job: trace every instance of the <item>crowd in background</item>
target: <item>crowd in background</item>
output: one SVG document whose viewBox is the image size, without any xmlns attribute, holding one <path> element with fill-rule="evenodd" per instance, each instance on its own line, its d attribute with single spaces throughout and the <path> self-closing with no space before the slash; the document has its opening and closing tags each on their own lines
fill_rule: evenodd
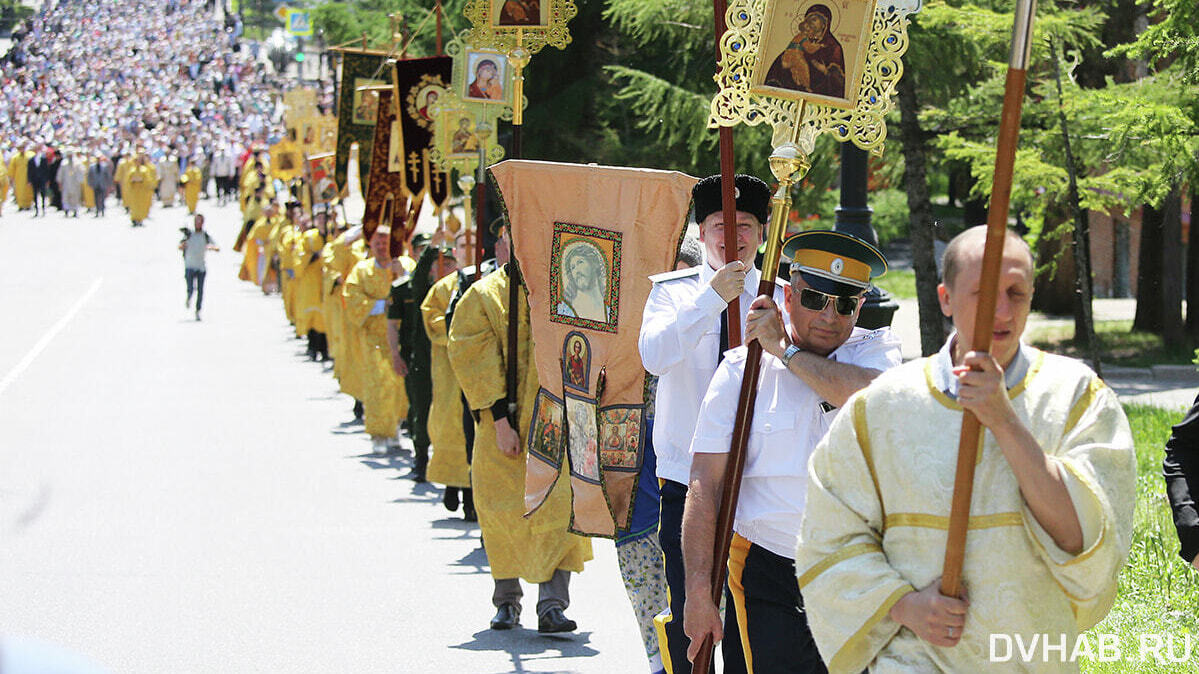
<svg viewBox="0 0 1199 674">
<path fill-rule="evenodd" d="M 212 3 L 199 0 L 87 0 L 52 0 L 14 31 L 12 48 L 0 60 L 0 149 L 7 178 L 0 182 L 14 188 L 18 208 L 42 211 L 45 202 L 73 216 L 82 208 L 102 215 L 103 201 L 95 196 L 124 190 L 121 166 L 150 165 L 156 173 L 153 190 L 164 204 L 171 205 L 190 168 L 199 169 L 204 194 L 211 178 L 234 189 L 236 172 L 254 146 L 269 144 L 278 133 L 284 81 L 255 57 L 258 50 L 242 43 L 240 21 Z"/>
</svg>

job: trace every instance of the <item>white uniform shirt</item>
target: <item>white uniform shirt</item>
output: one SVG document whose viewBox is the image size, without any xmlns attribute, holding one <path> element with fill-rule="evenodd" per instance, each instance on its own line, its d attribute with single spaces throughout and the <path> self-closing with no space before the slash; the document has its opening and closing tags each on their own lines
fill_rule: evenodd
<svg viewBox="0 0 1199 674">
<path fill-rule="evenodd" d="M 214 176 L 223 177 L 229 177 L 235 175 L 236 171 L 236 166 L 234 157 L 227 153 L 223 152 L 219 152 L 213 156 L 211 167 L 211 171 Z"/>
<path fill-rule="evenodd" d="M 787 559 L 794 559 L 806 494 L 808 459 L 817 444 L 827 431 L 839 410 L 825 403 L 813 389 L 783 366 L 781 360 L 763 353 L 761 373 L 733 530 L 749 541 Z M 691 447 L 691 453 L 729 453 L 747 351 L 744 346 L 727 352 L 704 397 Z M 856 328 L 845 343 L 828 356 L 830 360 L 882 371 L 899 364 L 902 360 L 899 341 L 887 327 L 872 331 Z"/>
<path fill-rule="evenodd" d="M 689 481 L 691 460 L 689 450 L 700 405 L 720 359 L 720 315 L 728 306 L 708 284 L 716 271 L 705 262 L 697 267 L 650 277 L 655 281 L 646 303 L 638 345 L 644 368 L 652 374 L 659 376 L 653 433 L 657 477 L 684 484 Z M 743 332 L 749 306 L 755 298 L 761 274 L 756 268 L 746 274 L 745 290 L 740 295 L 741 328 Z M 774 298 L 786 318 L 783 285 L 776 283 Z"/>
</svg>

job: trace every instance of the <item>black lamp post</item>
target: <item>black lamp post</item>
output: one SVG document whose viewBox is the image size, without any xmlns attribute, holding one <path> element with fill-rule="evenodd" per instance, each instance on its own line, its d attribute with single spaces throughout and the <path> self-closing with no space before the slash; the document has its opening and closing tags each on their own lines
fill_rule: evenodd
<svg viewBox="0 0 1199 674">
<path fill-rule="evenodd" d="M 851 142 L 843 142 L 841 146 L 841 201 L 835 212 L 836 217 L 834 230 L 853 235 L 877 247 L 877 238 L 871 224 L 872 211 L 867 202 L 867 152 L 859 148 Z M 874 287 L 867 295 L 857 323 L 861 328 L 874 329 L 890 325 L 895 311 L 900 307 L 885 291 Z"/>
</svg>

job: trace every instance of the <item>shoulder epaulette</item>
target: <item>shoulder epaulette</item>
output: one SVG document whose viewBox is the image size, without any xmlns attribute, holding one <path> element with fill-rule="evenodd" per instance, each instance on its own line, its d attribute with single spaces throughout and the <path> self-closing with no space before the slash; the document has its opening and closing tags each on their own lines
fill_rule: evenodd
<svg viewBox="0 0 1199 674">
<path fill-rule="evenodd" d="M 699 274 L 700 268 L 699 270 L 699 266 L 652 275 L 648 278 L 654 283 L 662 283 L 690 277 Z"/>
<path fill-rule="evenodd" d="M 738 362 L 746 359 L 748 351 L 746 346 L 743 345 L 726 350 L 722 355 L 723 359 L 732 362 Z"/>
</svg>

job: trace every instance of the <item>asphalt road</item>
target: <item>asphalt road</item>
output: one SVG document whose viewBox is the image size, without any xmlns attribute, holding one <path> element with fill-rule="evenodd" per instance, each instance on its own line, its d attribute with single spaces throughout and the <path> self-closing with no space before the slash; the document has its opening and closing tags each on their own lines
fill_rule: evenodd
<svg viewBox="0 0 1199 674">
<path fill-rule="evenodd" d="M 0 644 L 27 638 L 58 645 L 114 672 L 640 672 L 646 667 L 636 625 L 620 580 L 611 541 L 595 541 L 596 558 L 573 582 L 570 615 L 580 626 L 572 636 L 541 637 L 535 632 L 535 587 L 527 591 L 523 630 L 500 633 L 489 631 L 491 581 L 477 528 L 441 507 L 439 490 L 408 481 L 409 454 L 386 462 L 372 458 L 361 426 L 346 426 L 352 401 L 338 393 L 329 372 L 304 358 L 302 343 L 291 336 L 277 296 L 268 298 L 235 277 L 240 256 L 230 251 L 238 226 L 236 210 L 200 202 L 222 252 L 210 255 L 205 310 L 199 323 L 185 307 L 182 262 L 176 247 L 184 209 L 155 209 L 145 228 L 132 230 L 119 206 L 103 219 L 32 218 L 8 203 L 0 220 L 0 583 Z"/>
</svg>

